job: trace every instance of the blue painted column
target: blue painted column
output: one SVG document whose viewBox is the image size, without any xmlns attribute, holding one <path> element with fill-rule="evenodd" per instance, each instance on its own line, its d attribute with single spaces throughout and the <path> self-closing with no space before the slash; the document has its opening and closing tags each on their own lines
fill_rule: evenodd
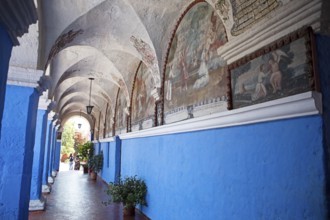
<svg viewBox="0 0 330 220">
<path fill-rule="evenodd" d="M 8 85 L 6 89 L 6 94 L 2 122 L 2 132 L 0 142 L 0 219 L 28 219 L 28 214 L 31 180 L 33 156 L 33 152 L 37 114 L 37 111 L 39 95 L 36 89 L 29 87 L 25 87 Z"/>
<path fill-rule="evenodd" d="M 40 210 L 44 210 L 45 206 L 44 199 L 42 195 L 42 176 L 44 165 L 45 146 L 47 126 L 47 110 L 38 109 L 38 110 L 35 141 L 34 150 L 33 164 L 32 173 L 31 185 L 30 200 L 29 210 L 32 211 Z"/>
<path fill-rule="evenodd" d="M 42 192 L 45 193 L 50 193 L 51 189 L 51 186 L 49 185 L 48 178 L 49 167 L 50 153 L 51 150 L 50 149 L 52 137 L 52 115 L 53 114 L 49 113 L 47 123 L 46 139 L 45 144 L 44 164 L 44 167 L 42 177 Z"/>
<path fill-rule="evenodd" d="M 1 134 L 1 121 L 3 113 L 4 101 L 5 93 L 6 89 L 6 85 L 8 73 L 9 62 L 11 55 L 13 45 L 11 40 L 7 32 L 1 24 L 0 25 L 0 75 L 0 124 L 0 136 Z"/>
<path fill-rule="evenodd" d="M 116 151 L 115 156 L 115 183 L 118 183 L 119 181 L 119 179 L 121 175 L 121 152 L 122 142 L 120 138 L 118 137 L 120 136 L 116 136 L 115 141 L 115 145 L 116 143 L 115 147 Z"/>
<path fill-rule="evenodd" d="M 59 171 L 60 161 L 61 145 L 61 140 L 59 139 L 57 139 L 56 142 L 55 154 L 54 161 L 54 169 L 57 173 Z"/>
<path fill-rule="evenodd" d="M 52 184 L 54 183 L 54 179 L 52 175 L 53 163 L 54 148 L 55 134 L 55 124 L 53 120 L 50 129 L 49 149 L 49 159 L 48 164 L 47 177 L 48 183 Z"/>
<path fill-rule="evenodd" d="M 55 171 L 54 166 L 55 155 L 56 145 L 56 138 L 57 130 L 55 126 L 55 122 L 53 122 L 52 138 L 51 151 L 50 160 L 49 171 L 48 175 L 49 177 L 49 181 L 50 183 L 52 178 L 54 183 L 54 178 L 56 174 L 53 172 Z"/>
</svg>

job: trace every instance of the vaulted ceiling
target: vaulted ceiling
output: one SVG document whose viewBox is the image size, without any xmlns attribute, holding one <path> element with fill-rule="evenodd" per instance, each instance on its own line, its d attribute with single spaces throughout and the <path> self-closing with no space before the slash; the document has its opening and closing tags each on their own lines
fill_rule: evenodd
<svg viewBox="0 0 330 220">
<path fill-rule="evenodd" d="M 59 119 L 63 122 L 73 115 L 79 115 L 81 111 L 85 112 L 89 102 L 90 82 L 89 78 L 94 78 L 92 86 L 91 103 L 94 107 L 91 117 L 84 113 L 85 118 L 97 118 L 100 111 L 104 111 L 109 105 L 114 109 L 118 88 L 126 96 L 126 107 L 130 107 L 130 96 L 132 92 L 132 82 L 135 74 L 141 62 L 145 65 L 152 76 L 153 92 L 159 93 L 165 62 L 172 36 L 176 29 L 178 23 L 191 4 L 204 0 L 138 0 L 90 0 L 86 1 L 78 0 L 34 0 L 38 11 L 38 23 L 30 26 L 29 33 L 20 40 L 21 46 L 14 49 L 10 65 L 41 70 L 43 74 L 41 81 L 46 86 L 48 93 L 48 98 L 55 103 L 53 111 L 57 113 Z M 256 25 L 258 21 L 257 18 L 253 18 L 255 22 L 245 25 L 246 29 L 237 29 L 236 23 L 240 12 L 233 10 L 233 3 L 238 4 L 236 0 L 206 0 L 214 9 L 222 21 L 227 33 L 228 43 L 218 50 L 226 60 L 230 62 L 248 53 L 259 44 L 265 44 L 273 39 L 276 34 L 285 35 L 285 31 L 279 32 L 277 28 L 286 29 L 276 24 L 277 16 L 291 16 L 296 5 L 304 5 L 317 14 L 322 1 L 311 2 L 307 0 L 299 1 L 281 0 L 275 1 L 280 5 L 291 4 L 291 9 L 284 12 L 280 15 L 276 12 L 268 14 L 261 24 Z M 295 19 L 291 18 L 290 22 L 297 22 L 301 19 L 298 14 L 306 16 L 304 12 L 299 12 Z M 319 29 L 317 21 L 310 18 L 310 23 L 315 29 Z M 268 22 L 269 17 L 273 17 L 273 21 Z M 256 38 L 259 34 L 264 38 Z M 245 42 L 243 47 L 241 42 Z"/>
<path fill-rule="evenodd" d="M 137 1 L 129 0 L 97 0 L 89 1 L 45 0 L 39 2 L 39 35 L 40 40 L 38 62 L 38 68 L 45 71 L 49 85 L 48 97 L 56 102 L 56 111 L 61 119 L 74 112 L 78 114 L 81 108 L 84 112 L 89 100 L 90 78 L 94 78 L 92 86 L 91 104 L 94 108 L 92 114 L 104 109 L 108 104 L 114 106 L 118 88 L 125 94 L 128 106 L 132 87 L 126 84 L 134 75 L 141 60 L 148 68 L 153 77 L 154 88 L 160 88 L 161 71 L 166 50 L 174 27 L 181 14 L 192 1 L 174 0 L 170 1 L 164 0 Z"/>
</svg>

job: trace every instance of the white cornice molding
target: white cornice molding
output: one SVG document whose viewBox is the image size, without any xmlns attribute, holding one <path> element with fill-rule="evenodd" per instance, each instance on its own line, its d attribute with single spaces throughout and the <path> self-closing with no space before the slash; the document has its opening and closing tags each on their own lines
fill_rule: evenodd
<svg viewBox="0 0 330 220">
<path fill-rule="evenodd" d="M 51 121 L 52 121 L 56 113 L 54 111 L 50 111 L 48 114 L 48 120 Z"/>
<path fill-rule="evenodd" d="M 43 73 L 43 71 L 39 70 L 10 66 L 9 65 L 8 75 L 7 84 L 12 85 L 23 86 L 28 87 L 32 87 L 36 88 L 39 86 L 38 82 Z"/>
<path fill-rule="evenodd" d="M 4 25 L 12 41 L 14 46 L 19 45 L 19 42 L 17 38 L 28 32 L 29 26 L 37 21 L 38 17 L 37 16 L 37 11 L 33 0 L 2 0 L 0 10 L 0 23 Z"/>
<path fill-rule="evenodd" d="M 272 18 L 266 18 L 256 24 L 249 30 L 232 39 L 222 47 L 219 48 L 217 52 L 222 57 L 230 64 L 239 59 L 275 41 L 280 38 L 285 36 L 305 26 L 311 26 L 316 31 L 320 31 L 320 24 L 322 0 L 297 0 L 295 1 L 291 1 L 287 4 L 281 7 L 281 9 L 275 11 L 271 14 Z"/>
<path fill-rule="evenodd" d="M 316 92 L 307 92 L 304 93 L 267 102 L 233 110 L 187 120 L 175 123 L 152 128 L 140 131 L 129 133 L 119 135 L 120 139 L 128 139 L 162 135 L 186 132 L 198 131 L 202 130 L 228 127 L 251 124 L 298 117 L 313 115 L 322 114 L 322 109 L 321 94 Z"/>
<path fill-rule="evenodd" d="M 100 143 L 109 142 L 114 142 L 115 140 L 115 138 L 114 137 L 110 137 L 108 138 L 107 138 L 99 140 Z"/>
<path fill-rule="evenodd" d="M 38 105 L 38 109 L 41 110 L 48 110 L 49 104 L 50 106 L 51 101 L 52 100 L 48 99 L 48 92 L 45 92 L 41 95 L 43 96 L 40 96 Z"/>
</svg>

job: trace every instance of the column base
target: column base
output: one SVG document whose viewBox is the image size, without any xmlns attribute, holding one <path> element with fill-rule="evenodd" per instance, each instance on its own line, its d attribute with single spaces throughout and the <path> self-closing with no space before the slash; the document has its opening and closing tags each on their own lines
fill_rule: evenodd
<svg viewBox="0 0 330 220">
<path fill-rule="evenodd" d="M 48 180 L 48 183 L 53 184 L 54 182 L 54 178 L 50 176 L 49 176 L 47 180 Z"/>
<path fill-rule="evenodd" d="M 29 205 L 29 211 L 41 211 L 45 210 L 46 203 L 46 199 L 42 196 L 41 197 L 39 200 L 30 200 Z"/>
<path fill-rule="evenodd" d="M 51 187 L 48 185 L 42 185 L 42 193 L 48 193 L 48 195 L 51 191 Z"/>
<path fill-rule="evenodd" d="M 52 177 L 56 177 L 57 175 L 57 171 L 52 171 Z"/>
</svg>

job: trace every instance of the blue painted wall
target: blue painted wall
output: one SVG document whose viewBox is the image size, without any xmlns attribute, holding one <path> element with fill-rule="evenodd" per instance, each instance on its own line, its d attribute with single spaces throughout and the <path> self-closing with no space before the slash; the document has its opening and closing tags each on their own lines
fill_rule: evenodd
<svg viewBox="0 0 330 220">
<path fill-rule="evenodd" d="M 35 141 L 34 151 L 33 162 L 33 166 L 31 184 L 30 200 L 36 200 L 40 199 L 41 196 L 42 178 L 44 162 L 45 146 L 45 141 L 47 126 L 47 111 L 45 110 L 38 110 Z"/>
<path fill-rule="evenodd" d="M 102 179 L 108 183 L 110 182 L 114 182 L 115 181 L 116 167 L 116 163 L 115 165 L 116 159 L 116 143 L 114 140 L 113 142 L 103 143 L 101 145 L 101 150 L 103 151 L 104 159 L 102 171 L 100 173 Z"/>
<path fill-rule="evenodd" d="M 330 37 L 325 36 L 317 35 L 317 45 L 319 70 L 321 89 L 322 93 L 323 105 L 323 124 L 324 144 L 325 158 L 324 158 L 326 170 L 327 187 L 326 189 L 328 204 L 328 209 L 330 212 L 330 67 L 329 63 L 330 59 Z M 330 214 L 328 211 L 328 219 L 330 219 Z"/>
<path fill-rule="evenodd" d="M 33 156 L 33 152 L 37 114 L 37 110 L 39 95 L 34 88 L 13 86 L 7 86 L 6 91 L 5 105 L 2 123 L 2 132 L 0 142 L 0 219 L 27 219 L 29 203 Z"/>
<path fill-rule="evenodd" d="M 326 219 L 325 202 L 325 179 L 323 161 L 322 117 L 314 116 L 258 124 L 188 133 L 137 139 L 122 140 L 122 155 L 121 168 L 122 176 L 137 175 L 146 181 L 148 188 L 148 197 L 149 207 L 142 207 L 143 212 L 153 220 L 214 219 Z"/>
<path fill-rule="evenodd" d="M 4 27 L 0 24 L 0 75 L 0 124 L 0 136 L 1 134 L 1 121 L 3 113 L 4 102 L 6 87 L 6 85 L 8 73 L 9 62 L 13 45 L 7 32 Z"/>
</svg>

